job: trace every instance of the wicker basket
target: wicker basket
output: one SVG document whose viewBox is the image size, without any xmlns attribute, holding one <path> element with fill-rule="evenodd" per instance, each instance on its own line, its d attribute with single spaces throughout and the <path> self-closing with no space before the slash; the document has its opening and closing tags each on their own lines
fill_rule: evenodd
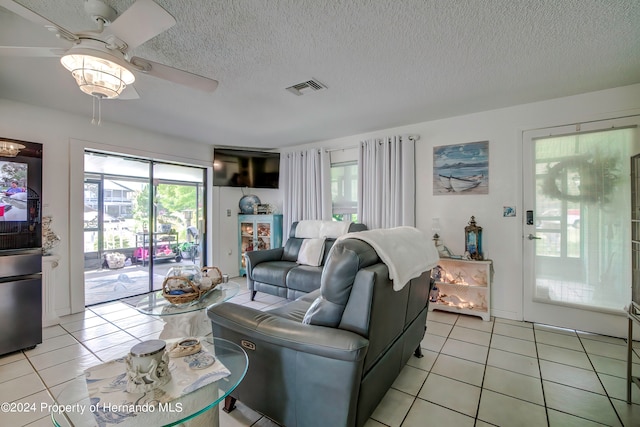
<svg viewBox="0 0 640 427">
<path fill-rule="evenodd" d="M 223 277 L 221 271 L 218 267 L 210 267 L 206 266 L 202 268 L 202 272 L 204 277 L 209 277 L 212 281 L 213 286 L 215 286 L 223 282 Z"/>
<path fill-rule="evenodd" d="M 203 279 L 207 277 L 211 278 L 211 285 L 207 287 L 202 288 L 195 282 L 186 276 L 173 275 L 165 277 L 162 287 L 162 293 L 164 298 L 168 300 L 172 304 L 177 305 L 189 303 L 198 300 L 208 292 L 213 289 L 222 282 L 222 275 L 220 271 L 217 267 L 202 267 Z M 170 294 L 171 290 L 177 287 L 193 291 L 177 295 Z"/>
</svg>

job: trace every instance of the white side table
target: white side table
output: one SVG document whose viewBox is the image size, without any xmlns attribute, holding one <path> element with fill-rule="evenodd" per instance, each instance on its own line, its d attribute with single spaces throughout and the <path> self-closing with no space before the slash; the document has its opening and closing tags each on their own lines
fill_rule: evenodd
<svg viewBox="0 0 640 427">
<path fill-rule="evenodd" d="M 43 327 L 53 326 L 60 323 L 55 310 L 55 269 L 58 265 L 60 257 L 57 255 L 47 255 L 42 257 L 42 305 L 43 307 L 42 322 Z"/>
</svg>

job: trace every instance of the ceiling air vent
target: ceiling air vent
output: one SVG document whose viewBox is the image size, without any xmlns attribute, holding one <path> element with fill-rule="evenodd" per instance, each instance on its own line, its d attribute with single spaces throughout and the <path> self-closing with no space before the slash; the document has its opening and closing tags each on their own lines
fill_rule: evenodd
<svg viewBox="0 0 640 427">
<path fill-rule="evenodd" d="M 327 87 L 315 79 L 310 80 L 296 84 L 285 89 L 298 96 L 308 93 L 314 92 L 326 89 Z"/>
</svg>

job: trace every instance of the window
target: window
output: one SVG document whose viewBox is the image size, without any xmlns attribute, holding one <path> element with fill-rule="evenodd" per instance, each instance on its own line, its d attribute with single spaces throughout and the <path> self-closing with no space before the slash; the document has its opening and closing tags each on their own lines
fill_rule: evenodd
<svg viewBox="0 0 640 427">
<path fill-rule="evenodd" d="M 332 163 L 331 168 L 331 183 L 332 205 L 332 212 L 333 220 L 338 221 L 350 221 L 355 222 L 357 219 L 357 210 L 358 202 L 357 198 L 358 188 L 358 166 L 357 161 L 347 161 L 349 162 Z"/>
</svg>

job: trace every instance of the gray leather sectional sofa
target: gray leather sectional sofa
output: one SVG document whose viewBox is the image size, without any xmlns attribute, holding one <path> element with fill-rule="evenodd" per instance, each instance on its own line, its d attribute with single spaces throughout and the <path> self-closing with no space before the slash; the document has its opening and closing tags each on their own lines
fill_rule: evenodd
<svg viewBox="0 0 640 427">
<path fill-rule="evenodd" d="M 394 291 L 387 268 L 370 245 L 358 239 L 345 239 L 336 243 L 323 269 L 320 288 L 278 308 L 265 312 L 228 302 L 208 308 L 214 336 L 232 341 L 244 347 L 249 359 L 248 371 L 245 378 L 226 400 L 226 409 L 232 409 L 236 399 L 287 427 L 363 426 L 412 355 L 421 356 L 420 343 L 425 333 L 430 283 L 429 270 L 412 280 L 399 291 Z"/>
<path fill-rule="evenodd" d="M 258 291 L 267 293 L 292 300 L 320 288 L 320 280 L 323 266 L 329 252 L 335 241 L 335 238 L 327 238 L 324 243 L 324 255 L 319 266 L 305 265 L 297 263 L 299 252 L 306 238 L 296 237 L 296 229 L 299 223 L 295 221 L 291 227 L 289 237 L 284 247 L 267 250 L 246 252 L 245 257 L 246 261 L 247 283 L 248 289 L 252 292 L 251 299 L 253 300 Z M 364 224 L 350 223 L 348 232 L 364 231 L 368 228 Z"/>
</svg>

